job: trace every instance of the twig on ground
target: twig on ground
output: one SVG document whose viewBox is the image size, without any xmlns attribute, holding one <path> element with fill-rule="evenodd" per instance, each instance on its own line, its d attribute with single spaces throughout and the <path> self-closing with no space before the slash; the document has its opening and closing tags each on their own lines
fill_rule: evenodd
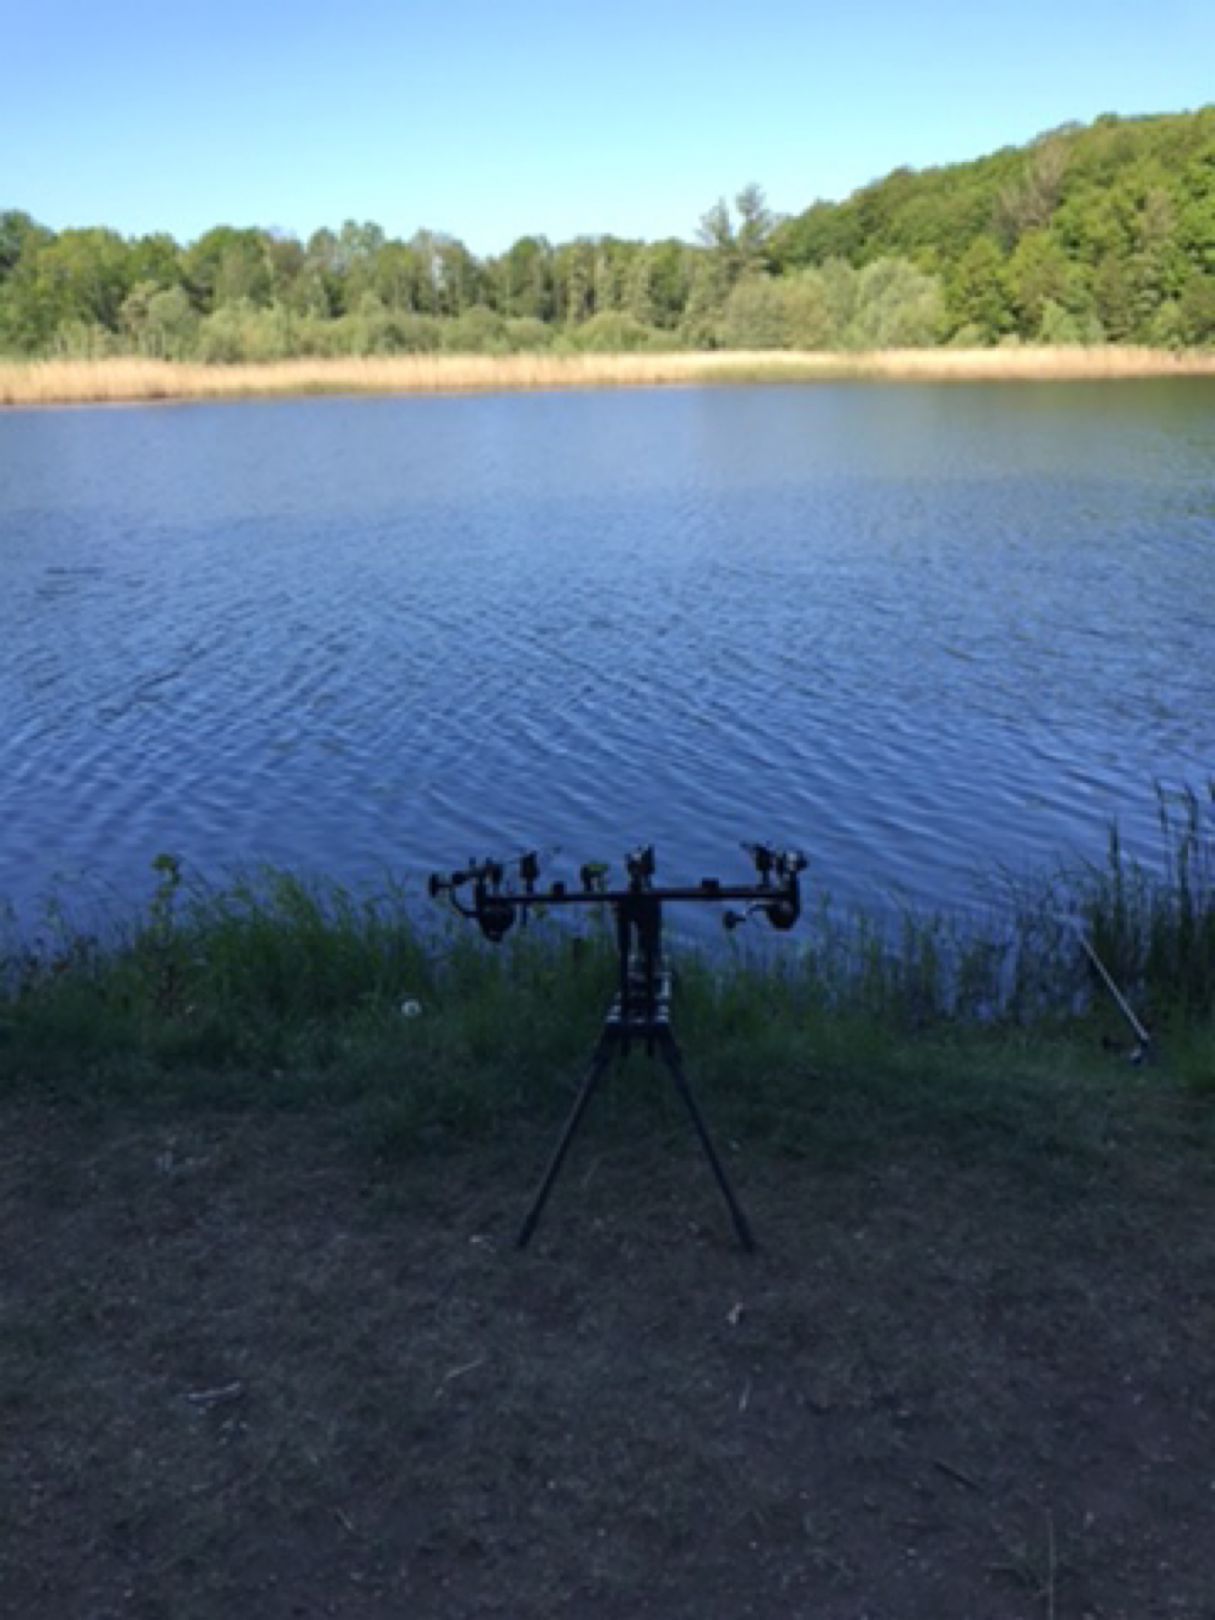
<svg viewBox="0 0 1215 1620">
<path fill-rule="evenodd" d="M 227 1385 L 205 1390 L 185 1393 L 184 1399 L 199 1407 L 209 1407 L 239 1399 L 244 1395 L 244 1384 L 238 1380 Z"/>
<path fill-rule="evenodd" d="M 981 1485 L 972 1477 L 956 1466 L 941 1458 L 932 1458 L 933 1463 L 936 1468 L 949 1477 L 973 1491 L 981 1491 Z"/>
<path fill-rule="evenodd" d="M 449 1384 L 485 1364 L 488 1358 L 485 1354 L 470 1362 L 456 1367 L 446 1373 L 435 1392 L 436 1399 L 441 1395 Z"/>
</svg>

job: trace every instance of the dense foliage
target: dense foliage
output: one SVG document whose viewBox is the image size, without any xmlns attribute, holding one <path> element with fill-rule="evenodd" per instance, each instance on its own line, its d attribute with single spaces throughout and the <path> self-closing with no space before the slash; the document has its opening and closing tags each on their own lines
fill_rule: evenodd
<svg viewBox="0 0 1215 1620">
<path fill-rule="evenodd" d="M 899 170 L 840 203 L 819 202 L 795 218 L 777 221 L 754 185 L 703 216 L 697 244 L 585 238 L 557 246 L 527 235 L 498 257 L 477 259 L 458 239 L 425 231 L 397 241 L 372 222 L 319 230 L 305 243 L 275 231 L 218 226 L 184 248 L 165 234 L 128 239 L 101 227 L 51 232 L 20 211 L 0 212 L 0 353 L 95 356 L 123 353 L 218 362 L 309 355 L 513 351 L 560 347 L 618 351 L 651 348 L 863 348 L 952 344 L 1138 342 L 1170 347 L 1215 343 L 1215 106 L 1195 113 L 1132 119 L 1105 116 L 1090 127 L 1068 126 L 974 162 L 920 172 Z"/>
<path fill-rule="evenodd" d="M 1031 341 L 1135 341 L 1171 346 L 1215 341 L 1215 106 L 1196 113 L 1126 120 L 1105 116 L 1090 127 L 1068 126 L 1041 136 L 1026 148 L 1005 150 L 974 162 L 917 173 L 902 169 L 838 205 L 821 203 L 779 227 L 769 247 L 773 264 L 784 274 L 842 259 L 861 268 L 900 256 L 936 279 L 945 296 L 947 325 L 954 340 L 992 343 L 1010 334 Z"/>
</svg>

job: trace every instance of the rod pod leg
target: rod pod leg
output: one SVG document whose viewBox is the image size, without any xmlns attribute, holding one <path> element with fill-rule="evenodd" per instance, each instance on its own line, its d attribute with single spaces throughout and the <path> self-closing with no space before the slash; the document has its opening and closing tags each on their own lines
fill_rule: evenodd
<svg viewBox="0 0 1215 1620">
<path fill-rule="evenodd" d="M 754 1252 L 756 1245 L 748 1221 L 735 1195 L 728 1177 L 718 1155 L 707 1127 L 685 1073 L 679 1045 L 669 1027 L 658 1034 L 658 1050 L 671 1073 L 676 1087 L 689 1112 L 703 1150 L 729 1209 L 740 1245 L 747 1252 Z"/>
<path fill-rule="evenodd" d="M 570 1146 L 596 1088 L 617 1050 L 615 1031 L 608 1029 L 602 1036 L 588 1068 L 539 1188 L 518 1236 L 516 1245 L 520 1250 L 526 1247 L 539 1221 Z"/>
</svg>

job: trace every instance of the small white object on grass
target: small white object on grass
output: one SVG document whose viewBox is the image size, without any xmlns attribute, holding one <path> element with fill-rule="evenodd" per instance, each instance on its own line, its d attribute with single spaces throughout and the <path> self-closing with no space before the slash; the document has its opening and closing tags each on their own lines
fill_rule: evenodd
<svg viewBox="0 0 1215 1620">
<path fill-rule="evenodd" d="M 422 1014 L 422 1003 L 415 998 L 407 998 L 402 1001 L 400 1009 L 402 1016 L 408 1019 L 416 1018 Z"/>
</svg>

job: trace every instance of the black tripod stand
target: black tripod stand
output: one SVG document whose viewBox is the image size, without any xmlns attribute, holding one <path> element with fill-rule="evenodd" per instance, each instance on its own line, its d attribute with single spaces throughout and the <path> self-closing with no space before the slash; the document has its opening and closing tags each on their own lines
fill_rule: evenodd
<svg viewBox="0 0 1215 1620">
<path fill-rule="evenodd" d="M 661 953 L 661 901 L 641 890 L 617 903 L 617 925 L 622 963 L 622 984 L 605 1017 L 602 1034 L 534 1200 L 518 1236 L 517 1247 L 524 1248 L 532 1237 L 572 1142 L 598 1084 L 615 1058 L 625 1059 L 633 1041 L 644 1041 L 647 1054 L 659 1056 L 670 1072 L 675 1086 L 689 1113 L 704 1152 L 729 1209 L 742 1248 L 750 1252 L 756 1246 L 747 1220 L 738 1202 L 685 1073 L 681 1051 L 671 1026 L 672 977 Z"/>
<path fill-rule="evenodd" d="M 500 943 L 519 916 L 538 906 L 610 904 L 615 914 L 619 976 L 618 991 L 606 1015 L 600 1038 L 516 1243 L 523 1249 L 533 1234 L 596 1088 L 615 1058 L 626 1058 L 634 1042 L 643 1042 L 648 1055 L 662 1059 L 690 1116 L 704 1153 L 730 1211 L 740 1245 L 749 1252 L 755 1246 L 750 1227 L 734 1193 L 686 1075 L 681 1052 L 671 1026 L 672 977 L 662 949 L 662 907 L 666 901 L 742 901 L 743 912 L 727 912 L 724 921 L 731 929 L 757 911 L 777 930 L 791 929 L 800 914 L 799 876 L 806 864 L 803 855 L 745 845 L 756 866 L 757 883 L 727 886 L 714 879 L 704 879 L 698 886 L 659 888 L 654 885 L 655 858 L 652 846 L 626 857 L 627 888 L 609 889 L 606 867 L 584 865 L 578 891 L 556 881 L 545 892 L 538 889 L 539 862 L 535 854 L 524 855 L 517 863 L 522 889 L 508 887 L 506 866 L 496 861 L 472 862 L 464 870 L 430 878 L 431 896 L 448 895 L 456 911 L 476 921 L 488 939 Z M 458 890 L 472 884 L 472 906 L 460 902 Z"/>
</svg>

